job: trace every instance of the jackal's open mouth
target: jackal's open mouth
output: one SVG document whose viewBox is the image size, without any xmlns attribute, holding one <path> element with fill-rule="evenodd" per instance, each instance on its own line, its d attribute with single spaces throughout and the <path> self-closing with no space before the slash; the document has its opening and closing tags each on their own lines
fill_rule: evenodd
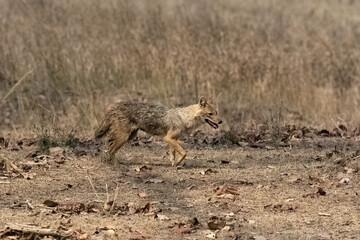
<svg viewBox="0 0 360 240">
<path fill-rule="evenodd" d="M 208 119 L 205 119 L 206 123 L 207 123 L 212 127 L 215 129 L 219 128 L 218 127 L 218 124 L 215 123 Z"/>
</svg>

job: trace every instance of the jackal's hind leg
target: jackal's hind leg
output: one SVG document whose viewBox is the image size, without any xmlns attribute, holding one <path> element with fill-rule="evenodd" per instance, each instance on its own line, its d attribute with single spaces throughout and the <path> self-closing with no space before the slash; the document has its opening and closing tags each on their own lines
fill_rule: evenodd
<svg viewBox="0 0 360 240">
<path fill-rule="evenodd" d="M 116 152 L 128 141 L 130 134 L 131 133 L 120 133 L 122 134 L 117 133 L 115 136 L 111 136 L 111 137 L 109 140 L 109 160 L 113 160 L 115 157 Z"/>
<path fill-rule="evenodd" d="M 128 141 L 129 141 L 135 138 L 137 134 L 138 130 L 139 129 L 134 129 L 131 133 L 129 137 L 128 136 Z"/>
</svg>

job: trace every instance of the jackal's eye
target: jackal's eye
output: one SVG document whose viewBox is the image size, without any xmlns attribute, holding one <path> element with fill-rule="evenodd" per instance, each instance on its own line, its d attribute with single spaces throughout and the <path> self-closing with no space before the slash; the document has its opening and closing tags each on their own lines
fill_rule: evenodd
<svg viewBox="0 0 360 240">
<path fill-rule="evenodd" d="M 214 114 L 212 113 L 208 113 L 209 116 L 212 116 Z"/>
</svg>

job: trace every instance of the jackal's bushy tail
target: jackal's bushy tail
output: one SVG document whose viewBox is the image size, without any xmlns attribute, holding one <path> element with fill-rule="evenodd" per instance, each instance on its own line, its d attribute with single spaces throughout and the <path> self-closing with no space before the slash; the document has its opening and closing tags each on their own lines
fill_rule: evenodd
<svg viewBox="0 0 360 240">
<path fill-rule="evenodd" d="M 107 117 L 103 120 L 103 121 L 99 127 L 95 132 L 95 139 L 99 139 L 103 137 L 109 130 L 110 128 L 110 124 Z"/>
</svg>

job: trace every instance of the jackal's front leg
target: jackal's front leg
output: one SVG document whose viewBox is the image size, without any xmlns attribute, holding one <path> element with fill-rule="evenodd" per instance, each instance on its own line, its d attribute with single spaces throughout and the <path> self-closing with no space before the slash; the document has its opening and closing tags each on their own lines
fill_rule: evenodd
<svg viewBox="0 0 360 240">
<path fill-rule="evenodd" d="M 173 166 L 175 165 L 179 165 L 184 159 L 186 156 L 186 152 L 172 136 L 172 135 L 168 133 L 164 138 L 165 142 L 167 142 L 170 146 L 170 160 Z M 180 155 L 179 159 L 176 162 L 175 156 L 175 152 L 178 152 Z"/>
<path fill-rule="evenodd" d="M 170 157 L 170 161 L 173 167 L 175 164 L 176 158 L 175 154 L 176 152 L 174 148 L 170 145 L 169 149 L 170 147 L 170 153 L 169 151 Z"/>
</svg>

